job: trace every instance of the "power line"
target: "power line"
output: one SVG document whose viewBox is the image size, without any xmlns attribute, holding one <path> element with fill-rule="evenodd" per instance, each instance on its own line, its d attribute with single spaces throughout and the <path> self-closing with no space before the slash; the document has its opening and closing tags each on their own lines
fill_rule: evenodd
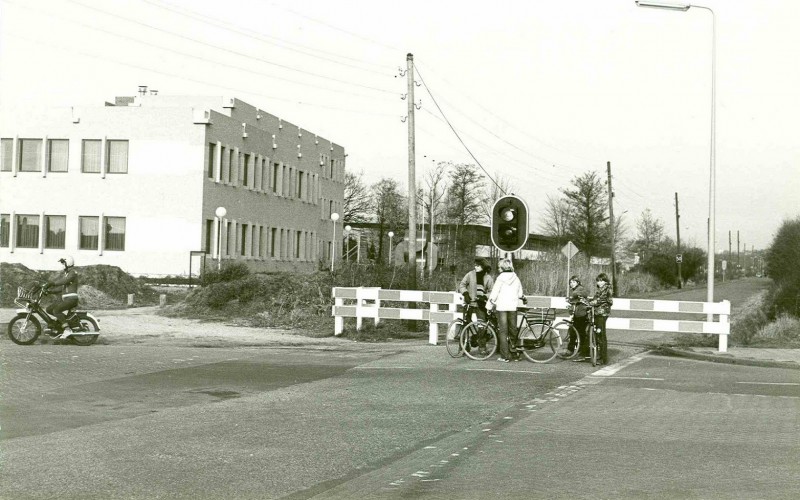
<svg viewBox="0 0 800 500">
<path fill-rule="evenodd" d="M 395 114 L 363 111 L 350 108 L 345 108 L 321 104 L 312 102 L 300 101 L 270 95 L 255 91 L 238 88 L 215 83 L 211 86 L 218 88 L 243 93 L 298 105 L 315 107 L 320 108 L 352 113 L 378 116 L 395 117 Z M 128 67 L 142 70 L 204 85 L 209 85 L 208 80 L 201 80 L 188 77 L 182 74 L 173 73 L 157 70 L 150 67 L 143 66 L 79 50 L 69 47 L 70 52 Z M 45 42 L 17 34 L 9 31 L 8 35 L 19 39 L 60 50 L 68 50 L 62 45 L 58 45 Z"/>
<path fill-rule="evenodd" d="M 82 3 L 76 0 L 66 0 L 69 2 L 100 13 L 157 31 L 182 39 L 205 46 L 252 60 L 256 60 L 266 64 L 317 78 L 322 78 L 328 81 L 332 81 L 389 94 L 394 94 L 394 92 L 379 88 L 347 81 L 332 77 L 296 68 L 271 61 L 245 53 L 208 43 L 198 39 L 159 28 L 143 22 L 135 20 L 91 6 Z"/>
<path fill-rule="evenodd" d="M 152 6 L 172 12 L 182 16 L 191 18 L 203 23 L 221 28 L 231 32 L 294 52 L 359 70 L 376 74 L 383 75 L 394 70 L 393 68 L 346 56 L 339 53 L 335 53 L 285 40 L 280 38 L 262 33 L 254 34 L 229 23 L 223 22 L 192 10 L 184 10 L 167 2 L 148 0 L 139 0 Z M 331 59 L 329 57 L 347 60 L 382 69 L 378 71 Z M 313 53 L 314 51 L 330 57 L 319 56 Z M 293 47 L 293 45 L 309 50 L 303 50 Z"/>
<path fill-rule="evenodd" d="M 486 175 L 504 195 L 506 194 L 504 190 L 486 170 L 477 158 L 473 154 L 467 145 L 463 141 L 458 133 L 452 125 L 437 102 L 430 89 L 424 81 L 424 79 L 417 68 L 417 73 L 423 85 L 439 111 L 446 122 L 465 149 L 481 169 Z"/>
</svg>

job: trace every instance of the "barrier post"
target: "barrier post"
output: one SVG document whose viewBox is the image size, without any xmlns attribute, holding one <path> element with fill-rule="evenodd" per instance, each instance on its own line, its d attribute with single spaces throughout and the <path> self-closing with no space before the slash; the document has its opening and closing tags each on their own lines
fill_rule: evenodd
<svg viewBox="0 0 800 500">
<path fill-rule="evenodd" d="M 335 329 L 334 334 L 337 336 L 343 333 L 344 316 L 335 315 Z M 340 307 L 344 305 L 344 299 L 336 296 L 335 301 L 335 307 Z"/>
<path fill-rule="evenodd" d="M 430 320 L 429 323 L 429 344 L 433 345 L 437 345 L 438 341 L 438 323 L 434 321 Z M 438 311 L 438 304 L 431 302 L 429 304 L 429 310 L 432 318 L 433 313 Z"/>
<path fill-rule="evenodd" d="M 728 334 L 719 334 L 719 344 L 718 351 L 721 353 L 727 352 Z M 721 314 L 719 316 L 719 322 L 725 324 L 729 323 L 729 316 Z M 724 304 L 725 302 L 729 311 L 730 309 L 730 305 L 729 301 L 723 301 Z M 728 332 L 730 332 L 730 328 L 728 326 Z"/>
</svg>

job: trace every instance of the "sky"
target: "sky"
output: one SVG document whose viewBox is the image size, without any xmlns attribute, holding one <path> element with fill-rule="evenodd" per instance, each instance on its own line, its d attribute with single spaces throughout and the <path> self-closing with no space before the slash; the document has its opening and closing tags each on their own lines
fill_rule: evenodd
<svg viewBox="0 0 800 500">
<path fill-rule="evenodd" d="M 636 223 L 647 208 L 663 223 L 666 235 L 676 238 L 675 193 L 679 199 L 681 243 L 705 249 L 709 204 L 712 98 L 712 61 L 716 61 L 716 251 L 734 249 L 767 248 L 783 220 L 800 216 L 800 143 L 795 125 L 800 114 L 800 3 L 793 0 L 709 0 L 701 5 L 713 9 L 717 35 L 712 37 L 712 13 L 699 7 L 680 12 L 637 7 L 633 0 L 386 1 L 326 0 L 0 0 L 0 106 L 6 110 L 36 106 L 100 105 L 116 96 L 135 94 L 140 84 L 159 91 L 159 95 L 232 95 L 345 147 L 348 167 L 370 185 L 387 176 L 408 187 L 408 139 L 407 102 L 406 54 L 414 54 L 416 182 L 439 161 L 476 164 L 489 177 L 507 185 L 529 205 L 532 232 L 539 232 L 548 196 L 556 199 L 575 177 L 593 170 L 605 182 L 608 161 L 611 165 L 615 217 L 622 217 L 629 238 L 636 236 Z M 716 40 L 716 58 L 712 58 L 712 40 Z"/>
</svg>

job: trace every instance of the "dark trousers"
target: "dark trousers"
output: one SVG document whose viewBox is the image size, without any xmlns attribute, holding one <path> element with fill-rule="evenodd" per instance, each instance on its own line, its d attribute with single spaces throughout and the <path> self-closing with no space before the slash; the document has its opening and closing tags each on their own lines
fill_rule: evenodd
<svg viewBox="0 0 800 500">
<path fill-rule="evenodd" d="M 608 360 L 607 350 L 607 346 L 606 323 L 608 316 L 595 315 L 596 335 L 596 341 L 598 348 L 598 357 L 602 362 L 603 364 L 607 364 Z"/>
<path fill-rule="evenodd" d="M 66 317 L 64 312 L 72 308 L 77 306 L 79 301 L 78 297 L 68 297 L 67 299 L 62 298 L 53 303 L 46 308 L 47 312 L 55 317 L 59 324 L 63 324 Z"/>
<path fill-rule="evenodd" d="M 588 356 L 588 338 L 587 333 L 588 319 L 586 316 L 578 317 L 573 317 L 574 326 L 578 333 L 580 342 L 579 343 L 579 355 L 584 356 Z M 575 339 L 573 338 L 574 332 L 570 329 L 570 336 L 568 346 L 568 350 L 573 351 L 575 344 Z"/>
<path fill-rule="evenodd" d="M 511 359 L 511 353 L 509 349 L 509 340 L 514 345 L 517 343 L 518 335 L 516 323 L 517 323 L 517 311 L 497 311 L 498 327 L 498 349 L 501 357 L 507 359 Z"/>
</svg>

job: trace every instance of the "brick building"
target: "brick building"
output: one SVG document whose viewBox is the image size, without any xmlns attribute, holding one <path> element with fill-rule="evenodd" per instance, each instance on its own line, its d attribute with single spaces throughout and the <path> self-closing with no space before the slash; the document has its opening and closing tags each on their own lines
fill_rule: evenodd
<svg viewBox="0 0 800 500">
<path fill-rule="evenodd" d="M 203 258 L 242 261 L 256 271 L 296 270 L 309 272 L 330 261 L 333 234 L 332 213 L 341 211 L 343 203 L 345 156 L 343 147 L 235 98 L 155 95 L 145 91 L 134 97 L 121 97 L 103 106 L 33 110 L 21 116 L 0 110 L 0 259 L 37 269 L 58 269 L 57 260 L 66 253 L 74 256 L 77 265 L 109 264 L 135 275 L 195 275 Z M 220 206 L 227 212 L 219 224 L 214 214 Z"/>
</svg>

